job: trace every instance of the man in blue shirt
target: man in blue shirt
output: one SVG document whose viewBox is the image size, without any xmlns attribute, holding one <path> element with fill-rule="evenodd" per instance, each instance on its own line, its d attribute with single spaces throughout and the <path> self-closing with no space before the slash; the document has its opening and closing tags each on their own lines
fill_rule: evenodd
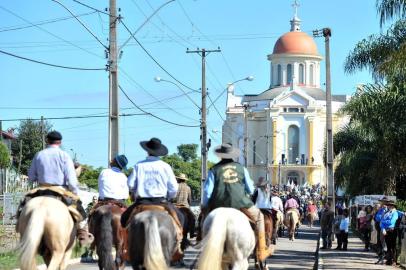
<svg viewBox="0 0 406 270">
<path fill-rule="evenodd" d="M 384 215 L 381 220 L 380 224 L 381 230 L 382 235 L 385 237 L 385 241 L 387 246 L 386 264 L 391 266 L 394 261 L 396 252 L 396 238 L 397 234 L 396 233 L 395 226 L 399 216 L 397 209 L 396 211 L 396 206 L 394 201 L 389 200 L 386 203 L 388 210 Z"/>
<path fill-rule="evenodd" d="M 377 263 L 383 261 L 385 255 L 386 249 L 386 245 L 384 237 L 381 233 L 380 223 L 382 219 L 382 218 L 387 211 L 387 206 L 384 204 L 388 201 L 387 197 L 383 196 L 379 201 L 379 204 L 375 205 L 378 209 L 375 214 L 374 218 L 375 224 L 375 229 L 377 232 L 377 243 L 378 255 L 378 259 Z"/>
</svg>

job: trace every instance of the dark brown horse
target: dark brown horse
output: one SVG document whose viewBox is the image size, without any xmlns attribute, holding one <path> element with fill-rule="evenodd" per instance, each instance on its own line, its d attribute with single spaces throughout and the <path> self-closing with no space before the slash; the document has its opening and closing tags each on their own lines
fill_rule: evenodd
<svg viewBox="0 0 406 270">
<path fill-rule="evenodd" d="M 120 222 L 121 214 L 126 210 L 113 203 L 109 203 L 95 208 L 89 218 L 89 231 L 95 236 L 94 244 L 96 248 L 96 252 L 99 258 L 98 265 L 100 270 L 107 270 L 124 269 L 127 252 L 126 244 L 127 242 L 127 230 L 121 226 Z M 113 261 L 112 250 L 113 244 L 116 251 L 116 256 L 115 261 Z"/>
<path fill-rule="evenodd" d="M 182 250 L 185 250 L 190 244 L 188 237 L 193 238 L 195 235 L 195 227 L 196 219 L 193 213 L 189 208 L 182 205 L 175 205 L 178 211 L 177 211 L 180 222 L 181 221 L 183 229 L 183 237 L 181 245 Z"/>
</svg>

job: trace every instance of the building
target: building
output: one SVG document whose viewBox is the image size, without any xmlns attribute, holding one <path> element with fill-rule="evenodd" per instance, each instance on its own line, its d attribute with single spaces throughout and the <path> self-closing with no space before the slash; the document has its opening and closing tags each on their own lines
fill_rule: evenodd
<svg viewBox="0 0 406 270">
<path fill-rule="evenodd" d="M 6 145 L 10 152 L 11 152 L 11 145 L 13 140 L 16 140 L 16 138 L 14 134 L 13 135 L 13 130 L 8 130 L 7 132 L 5 131 L 0 131 L 2 137 L 0 141 L 1 141 Z"/>
<path fill-rule="evenodd" d="M 223 125 L 222 137 L 224 141 L 242 149 L 239 161 L 246 166 L 255 182 L 260 176 L 268 177 L 273 184 L 281 184 L 294 183 L 301 185 L 305 183 L 326 185 L 326 171 L 323 161 L 324 146 L 326 139 L 326 93 L 321 87 L 320 74 L 322 57 L 313 38 L 301 30 L 301 20 L 297 17 L 297 11 L 291 21 L 291 29 L 277 40 L 272 53 L 266 57 L 270 62 L 270 87 L 266 90 L 259 94 L 239 96 L 235 94 L 233 85 L 229 85 L 227 92 L 226 119 Z M 337 114 L 338 109 L 343 106 L 349 97 L 343 95 L 332 95 L 333 132 L 347 122 L 347 118 Z"/>
</svg>

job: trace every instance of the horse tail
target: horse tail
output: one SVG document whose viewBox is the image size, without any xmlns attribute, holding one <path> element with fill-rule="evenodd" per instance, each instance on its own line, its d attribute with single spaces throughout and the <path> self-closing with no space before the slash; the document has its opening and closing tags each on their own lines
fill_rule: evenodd
<svg viewBox="0 0 406 270">
<path fill-rule="evenodd" d="M 20 270 L 33 270 L 37 269 L 36 264 L 35 256 L 37 252 L 39 246 L 44 233 L 46 210 L 40 207 L 35 207 L 37 208 L 31 210 L 31 213 L 26 213 L 30 216 L 19 245 L 20 253 Z"/>
<path fill-rule="evenodd" d="M 206 270 L 221 269 L 222 259 L 224 249 L 224 245 L 226 240 L 227 228 L 227 217 L 214 215 L 209 231 L 205 237 L 202 242 L 203 249 L 199 259 L 198 266 L 198 270 Z"/>
<path fill-rule="evenodd" d="M 111 270 L 115 269 L 115 266 L 112 255 L 113 237 L 112 224 L 111 226 L 112 217 L 112 213 L 109 211 L 95 211 L 92 216 L 95 221 L 95 223 L 98 228 L 94 230 L 95 232 L 95 236 L 96 250 L 100 261 L 100 265 L 106 270 Z"/>
<path fill-rule="evenodd" d="M 157 217 L 153 215 L 153 211 L 152 214 L 147 217 L 148 218 L 141 220 L 144 225 L 145 235 L 144 260 L 144 267 L 148 270 L 162 270 L 167 269 L 167 267 L 161 244 L 161 240 L 158 223 Z"/>
<path fill-rule="evenodd" d="M 296 220 L 295 220 L 293 211 L 291 211 L 289 215 L 290 217 L 290 221 L 289 219 L 291 231 L 292 232 L 294 233 L 296 225 Z"/>
</svg>

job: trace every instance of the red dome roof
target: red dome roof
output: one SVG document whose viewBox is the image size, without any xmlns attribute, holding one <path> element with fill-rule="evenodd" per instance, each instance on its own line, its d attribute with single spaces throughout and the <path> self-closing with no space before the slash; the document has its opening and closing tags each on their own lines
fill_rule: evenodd
<svg viewBox="0 0 406 270">
<path fill-rule="evenodd" d="M 318 53 L 317 46 L 313 38 L 307 34 L 303 32 L 293 32 L 293 31 L 285 34 L 280 37 L 277 41 L 274 47 L 273 54 L 298 54 L 315 55 L 319 55 Z"/>
</svg>

